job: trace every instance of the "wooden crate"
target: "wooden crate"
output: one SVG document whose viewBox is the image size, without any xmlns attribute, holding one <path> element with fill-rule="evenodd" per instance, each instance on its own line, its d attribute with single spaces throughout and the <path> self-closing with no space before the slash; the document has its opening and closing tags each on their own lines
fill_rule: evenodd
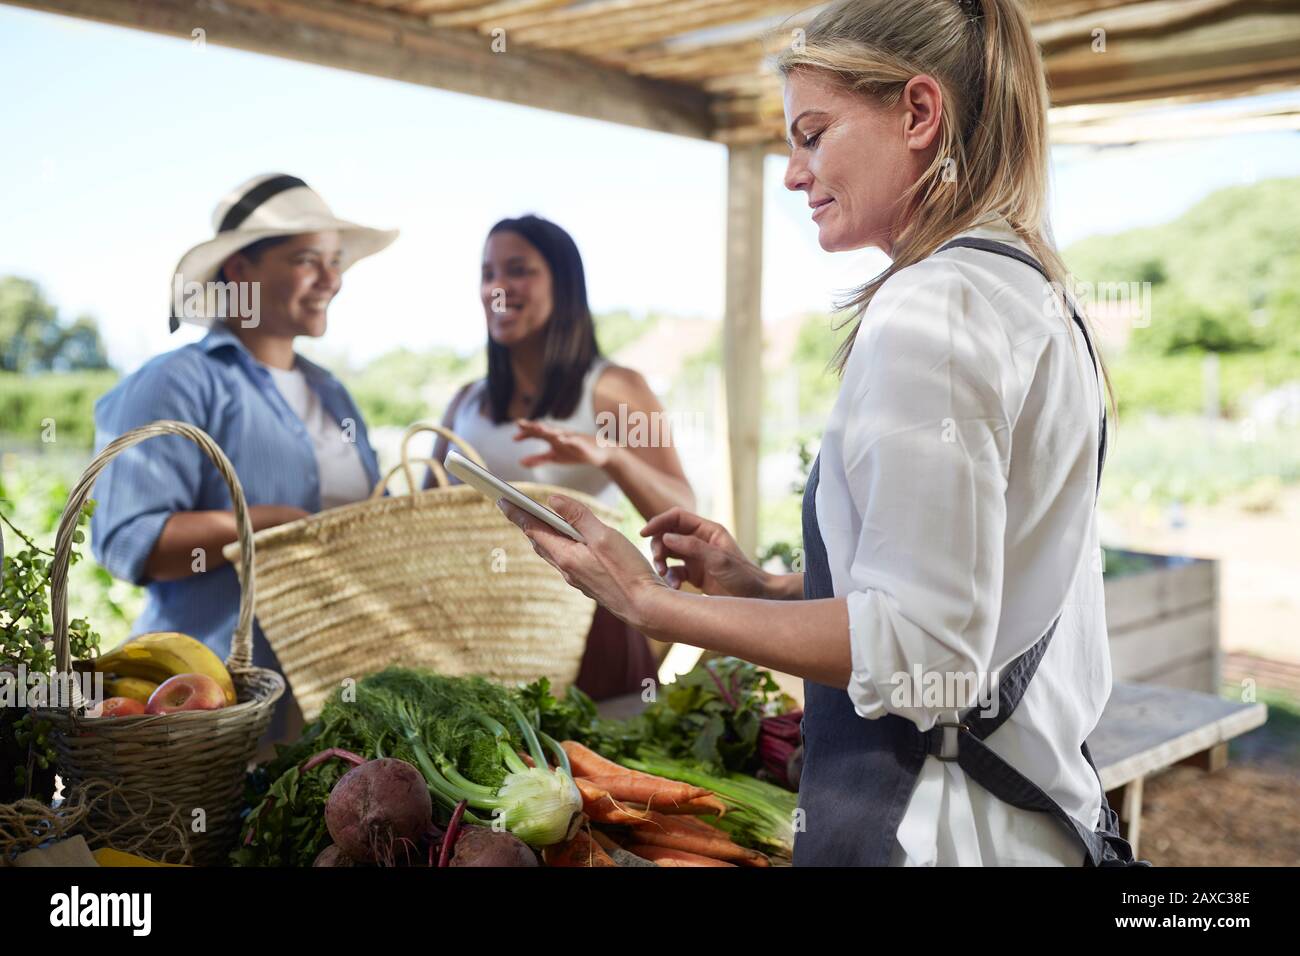
<svg viewBox="0 0 1300 956">
<path fill-rule="evenodd" d="M 1104 579 L 1113 680 L 1162 685 L 1217 694 L 1220 682 L 1219 617 L 1219 567 L 1217 561 L 1145 554 L 1152 566 L 1148 569 Z"/>
</svg>

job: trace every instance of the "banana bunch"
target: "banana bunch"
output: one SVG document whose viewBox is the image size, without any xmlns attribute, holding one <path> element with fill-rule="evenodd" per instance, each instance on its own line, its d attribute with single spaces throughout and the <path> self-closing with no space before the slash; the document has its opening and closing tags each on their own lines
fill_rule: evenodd
<svg viewBox="0 0 1300 956">
<path fill-rule="evenodd" d="M 197 673 L 211 677 L 222 687 L 228 707 L 236 702 L 235 689 L 230 675 L 221 660 L 206 646 L 190 636 L 174 632 L 158 632 L 136 637 L 95 661 L 95 670 L 116 676 L 105 680 L 105 695 L 129 697 L 145 702 L 158 684 L 175 675 Z"/>
<path fill-rule="evenodd" d="M 104 682 L 104 698 L 122 697 L 132 699 L 147 704 L 152 693 L 159 686 L 159 682 L 140 677 L 124 677 L 109 673 Z"/>
</svg>

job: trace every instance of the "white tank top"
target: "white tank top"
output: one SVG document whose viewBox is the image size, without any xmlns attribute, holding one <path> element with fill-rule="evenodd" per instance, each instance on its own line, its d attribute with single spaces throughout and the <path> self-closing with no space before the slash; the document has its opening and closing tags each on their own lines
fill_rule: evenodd
<svg viewBox="0 0 1300 956">
<path fill-rule="evenodd" d="M 518 428 L 513 421 L 494 423 L 490 418 L 490 412 L 479 404 L 486 394 L 487 382 L 486 377 L 473 383 L 459 403 L 451 428 L 481 455 L 489 470 L 508 482 L 524 481 L 555 485 L 583 492 L 610 506 L 617 506 L 622 493 L 615 482 L 601 469 L 585 465 L 546 463 L 530 468 L 520 465 L 520 459 L 549 450 L 550 444 L 539 438 L 512 439 Z M 562 419 L 546 416 L 539 421 L 561 428 L 593 435 L 598 431 L 592 399 L 594 386 L 608 363 L 608 359 L 596 358 L 584 377 L 580 396 L 572 414 Z M 456 477 L 448 475 L 451 482 L 458 483 Z"/>
</svg>

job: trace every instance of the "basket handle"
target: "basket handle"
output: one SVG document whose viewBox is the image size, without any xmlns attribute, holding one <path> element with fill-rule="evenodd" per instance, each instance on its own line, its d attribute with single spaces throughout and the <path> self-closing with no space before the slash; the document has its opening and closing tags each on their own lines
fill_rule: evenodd
<svg viewBox="0 0 1300 956">
<path fill-rule="evenodd" d="M 53 563 L 51 569 L 51 609 L 54 631 L 54 647 L 57 665 L 61 672 L 68 673 L 71 663 L 68 633 L 67 580 L 74 534 L 80 513 L 98 476 L 115 456 L 125 450 L 150 438 L 166 435 L 179 435 L 196 443 L 213 463 L 230 490 L 240 549 L 240 577 L 242 582 L 239 613 L 226 666 L 233 671 L 252 667 L 252 630 L 255 586 L 253 533 L 242 486 L 229 459 L 207 433 L 192 424 L 170 420 L 160 420 L 128 431 L 106 445 L 92 460 L 71 492 L 57 530 Z"/>
<path fill-rule="evenodd" d="M 448 428 L 428 422 L 417 422 L 406 429 L 401 442 L 401 461 L 397 467 L 402 469 L 405 475 L 408 487 L 413 493 L 417 487 L 411 467 L 412 461 L 409 450 L 410 441 L 416 435 L 429 432 L 439 435 L 460 448 L 467 458 L 482 467 L 487 467 L 481 456 L 471 445 Z M 440 487 L 446 487 L 449 483 L 439 461 L 434 473 Z M 381 494 L 394 470 L 381 480 L 372 494 L 372 499 Z M 414 459 L 417 461 L 430 459 Z"/>
<path fill-rule="evenodd" d="M 416 458 L 408 460 L 408 464 L 424 463 L 433 471 L 438 488 L 444 488 L 449 487 L 449 481 L 442 463 L 433 458 Z M 373 501 L 382 497 L 389 483 L 396 474 L 404 468 L 403 463 L 399 462 L 390 468 L 376 485 L 368 499 Z M 409 480 L 410 474 L 409 469 L 405 473 Z M 411 493 L 417 489 L 410 488 Z"/>
</svg>

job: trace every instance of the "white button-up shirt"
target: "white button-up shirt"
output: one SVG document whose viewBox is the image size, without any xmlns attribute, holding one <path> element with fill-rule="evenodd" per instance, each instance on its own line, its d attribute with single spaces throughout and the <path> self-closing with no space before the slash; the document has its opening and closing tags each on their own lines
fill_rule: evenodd
<svg viewBox="0 0 1300 956">
<path fill-rule="evenodd" d="M 1082 333 L 1053 306 L 1046 282 L 1036 270 L 1007 256 L 961 247 L 936 254 L 887 280 L 863 318 L 821 446 L 820 483 L 814 500 L 837 596 L 847 597 L 853 672 L 848 694 L 863 720 L 897 713 L 925 730 L 988 697 L 997 675 L 1039 639 L 1059 613 L 1061 622 L 1019 707 L 985 743 L 1081 821 L 1095 829 L 1101 811 L 1098 778 L 1079 751 L 1109 697 L 1111 678 L 1095 508 L 1101 391 Z M 1004 803 L 968 777 L 957 763 L 926 759 L 899 829 L 892 862 L 897 865 L 1080 865 L 1084 852 L 1056 819 Z M 1028 249 L 1002 221 L 966 234 Z M 946 679 L 955 674 L 981 689 L 977 698 Z M 941 679 L 953 693 L 935 697 Z"/>
</svg>

